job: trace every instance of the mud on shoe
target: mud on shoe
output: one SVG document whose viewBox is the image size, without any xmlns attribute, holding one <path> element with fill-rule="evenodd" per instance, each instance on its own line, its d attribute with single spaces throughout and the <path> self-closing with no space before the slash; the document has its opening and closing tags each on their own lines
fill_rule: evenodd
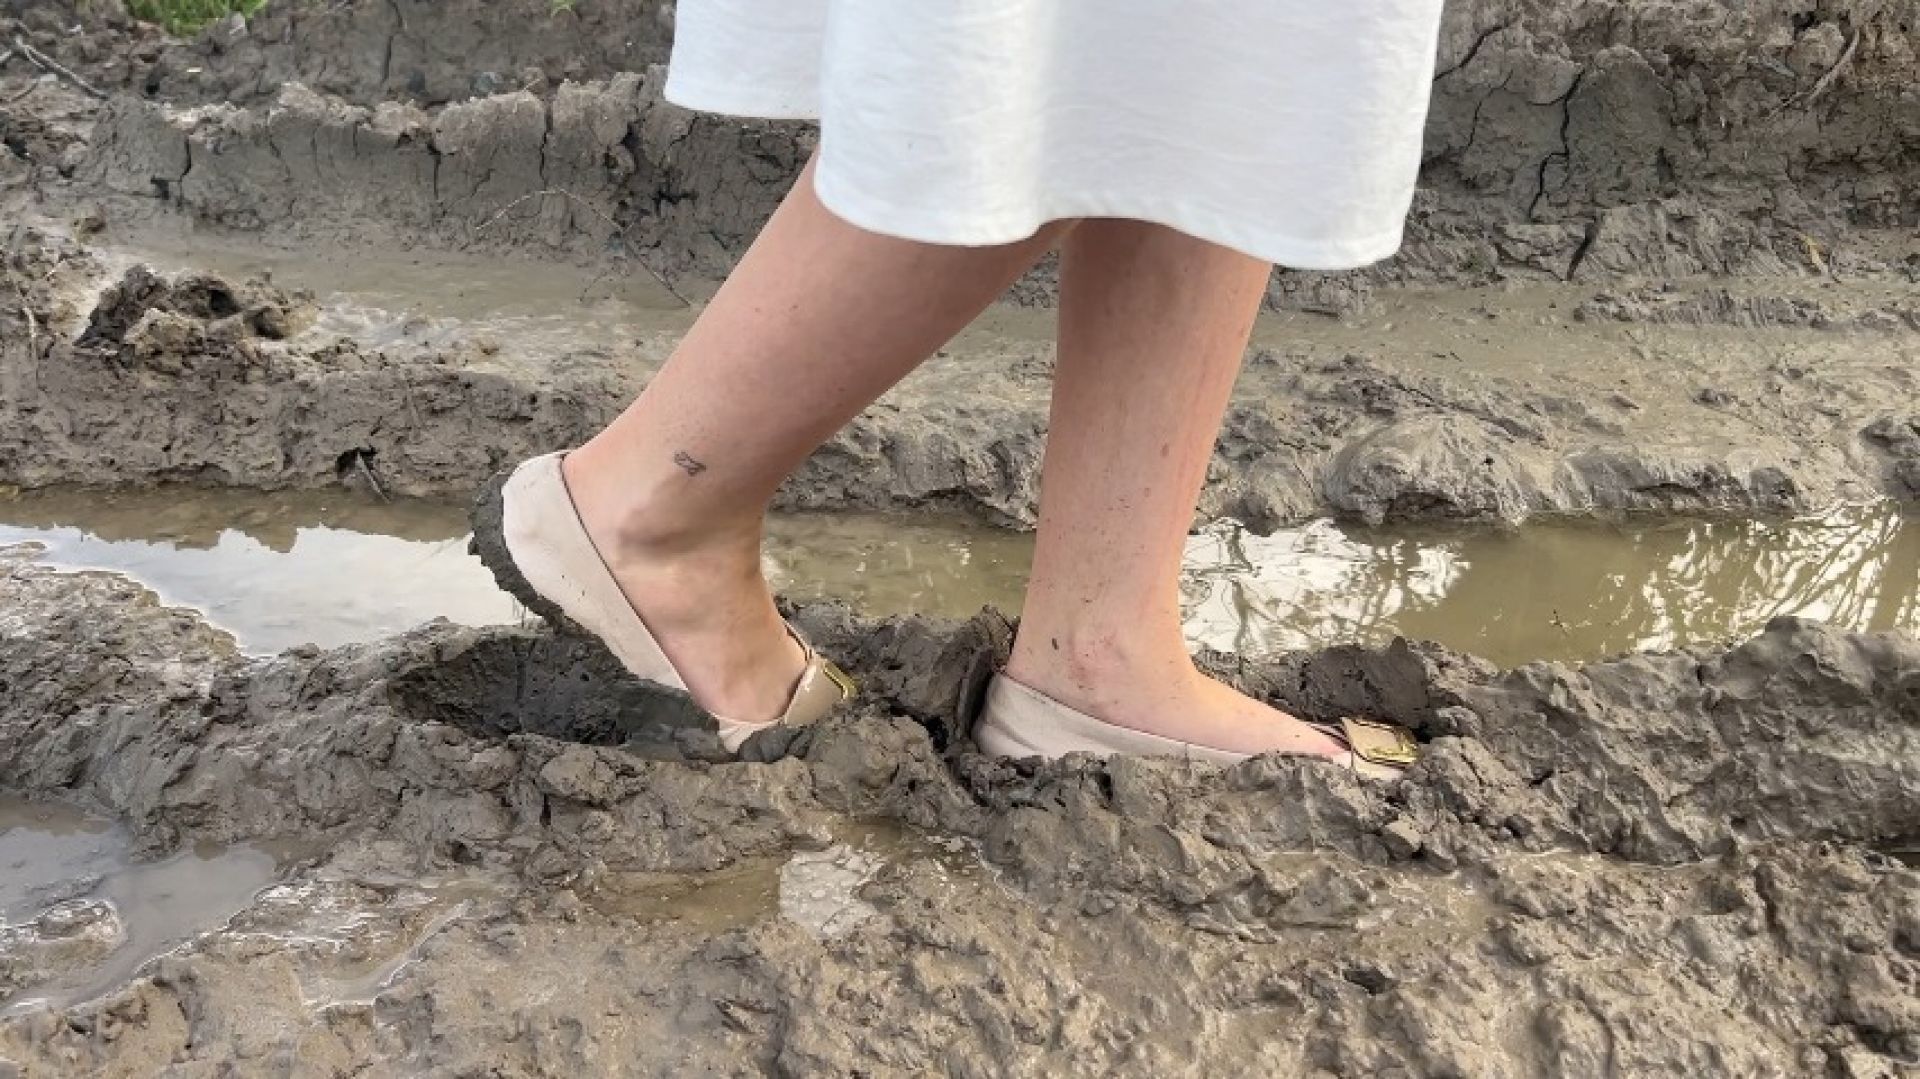
<svg viewBox="0 0 1920 1079">
<path fill-rule="evenodd" d="M 605 646 L 634 677 L 686 693 L 687 685 L 629 601 L 590 538 L 569 493 L 561 468 L 562 452 L 533 458 L 493 478 L 477 497 L 472 513 L 472 550 L 490 570 L 501 587 L 559 631 L 595 639 Z M 783 715 L 770 722 L 750 722 L 715 716 L 721 743 L 735 753 L 752 734 L 776 726 L 811 725 L 854 694 L 854 683 L 842 670 L 821 656 L 790 623 L 786 628 L 803 650 L 805 665 Z"/>
</svg>

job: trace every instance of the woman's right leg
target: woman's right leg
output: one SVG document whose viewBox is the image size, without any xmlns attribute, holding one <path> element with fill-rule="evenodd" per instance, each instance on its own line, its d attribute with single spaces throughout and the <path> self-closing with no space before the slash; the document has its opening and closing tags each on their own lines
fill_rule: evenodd
<svg viewBox="0 0 1920 1079">
<path fill-rule="evenodd" d="M 1345 748 L 1319 732 L 1200 673 L 1186 650 L 1177 579 L 1198 496 L 1271 268 L 1267 264 L 1164 227 L 1131 221 L 1088 220 L 1076 227 L 1062 246 L 1059 351 L 1043 473 L 1038 544 L 1009 676 L 1063 704 L 1110 723 L 1226 751 L 1338 754 Z"/>
</svg>

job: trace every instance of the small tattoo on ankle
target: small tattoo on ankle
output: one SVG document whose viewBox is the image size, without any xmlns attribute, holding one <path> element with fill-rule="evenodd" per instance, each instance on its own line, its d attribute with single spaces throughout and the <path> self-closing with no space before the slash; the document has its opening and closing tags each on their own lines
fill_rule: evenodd
<svg viewBox="0 0 1920 1079">
<path fill-rule="evenodd" d="M 673 463 L 685 471 L 689 477 L 694 477 L 707 470 L 707 465 L 699 461 L 684 451 L 678 451 L 673 458 Z"/>
</svg>

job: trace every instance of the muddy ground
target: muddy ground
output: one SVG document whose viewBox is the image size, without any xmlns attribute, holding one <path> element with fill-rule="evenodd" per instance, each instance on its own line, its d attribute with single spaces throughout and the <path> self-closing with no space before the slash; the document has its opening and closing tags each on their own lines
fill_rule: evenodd
<svg viewBox="0 0 1920 1079">
<path fill-rule="evenodd" d="M 1908 637 L 1854 636 L 1787 619 L 1732 652 L 1639 656 L 1578 670 L 1543 664 L 1506 674 L 1427 646 L 1337 650 L 1276 661 L 1215 660 L 1240 685 L 1317 716 L 1359 707 L 1408 722 L 1430 739 L 1430 758 L 1403 785 L 1372 787 L 1328 767 L 1271 758 L 1219 772 L 1169 761 L 1017 767 L 940 745 L 1008 637 L 1004 622 L 861 624 L 828 607 L 798 617 L 866 681 L 863 706 L 799 738 L 750 746 L 759 763 L 708 764 L 718 748 L 678 702 L 627 683 L 605 657 L 535 631 L 429 627 L 377 645 L 248 661 L 194 615 L 164 608 L 117 576 L 59 574 L 16 560 L 4 565 L 0 787 L 110 807 L 155 846 L 286 836 L 336 845 L 299 875 L 307 903 L 268 902 L 97 1002 L 0 1023 L 0 1051 L 33 1073 L 183 1071 L 545 1073 L 644 1072 L 1155 1074 L 1898 1074 L 1920 1052 L 1920 875 L 1868 848 L 1911 836 L 1920 801 L 1920 646 Z M 648 918 L 642 883 L 832 848 L 850 820 L 888 823 L 946 843 L 863 871 L 859 918 L 831 933 L 788 919 L 714 914 Z M 378 941 L 314 942 L 313 922 L 363 911 L 360 935 L 418 936 L 431 910 L 391 883 L 457 872 L 492 888 L 420 945 L 410 964 L 368 1002 L 316 1001 L 302 985 L 362 958 Z"/>
<path fill-rule="evenodd" d="M 972 700 L 1010 632 L 1004 621 L 864 620 L 822 604 L 797 618 L 864 681 L 860 706 L 798 739 L 767 739 L 730 764 L 687 704 L 627 682 L 602 654 L 536 630 L 426 626 L 398 638 L 264 659 L 121 577 L 56 572 L 13 550 L 0 563 L 0 794 L 68 801 L 116 819 L 148 855 L 263 841 L 287 853 L 282 882 L 105 995 L 0 1013 L 0 1074 L 906 1074 L 1907 1075 L 1920 1068 L 1920 876 L 1888 855 L 1920 840 L 1920 643 L 1784 618 L 1744 645 L 1509 671 L 1422 644 L 1207 660 L 1246 689 L 1314 716 L 1364 709 L 1414 726 L 1431 755 L 1404 783 L 1380 788 L 1299 761 L 1259 760 L 1221 773 L 1168 761 L 1024 766 L 979 759 L 963 732 Z M 808 128 L 692 117 L 658 100 L 672 5 L 284 0 L 183 43 L 126 20 L 112 4 L 1 2 L 0 29 L 78 77 L 53 76 L 13 54 L 0 67 L 0 485 L 182 482 L 266 489 L 351 485 L 393 496 L 460 496 L 505 462 L 577 441 L 615 412 L 671 350 L 696 301 L 741 251 L 812 145 Z M 1625 512 L 1789 513 L 1920 494 L 1920 8 L 1909 2 L 1485 2 L 1453 4 L 1443 40 L 1422 190 L 1405 254 L 1356 275 L 1279 274 L 1212 469 L 1202 512 L 1269 527 L 1325 515 L 1409 522 Z M 1048 373 L 1046 270 L 828 445 L 781 494 L 790 509 L 958 510 L 1012 528 L 1031 524 Z M 75 879 L 0 934 L 0 1003 L 49 991 L 131 933 Z M 463 291 L 482 255 L 552 299 L 511 319 Z M 272 277 L 213 265 L 233 247 L 280 267 Z"/>
<path fill-rule="evenodd" d="M 1911 4 L 1454 4 L 1444 34 L 1420 205 L 1406 252 L 1365 274 L 1276 274 L 1273 317 L 1229 421 L 1203 511 L 1269 527 L 1330 512 L 1372 521 L 1647 510 L 1790 512 L 1920 490 L 1920 413 L 1914 412 L 1920 315 L 1920 17 Z M 432 263 L 430 252 L 509 253 L 531 282 L 560 262 L 578 268 L 584 293 L 636 290 L 698 298 L 741 250 L 807 154 L 807 129 L 692 116 L 657 100 L 671 13 L 662 4 L 581 4 L 566 12 L 524 3 L 286 3 L 179 43 L 115 16 L 113 6 L 13 5 L 9 32 L 84 73 L 103 100 L 14 58 L 0 88 L 0 196 L 30 228 L 11 229 L 0 416 L 0 483 L 188 481 L 306 487 L 367 478 L 391 493 L 459 496 L 507 460 L 579 440 L 629 397 L 671 348 L 684 317 L 590 333 L 558 348 L 502 347 L 514 332 L 479 318 L 429 344 L 301 331 L 303 304 L 272 289 L 255 290 L 284 323 L 248 326 L 207 309 L 148 311 L 173 284 L 120 280 L 160 236 L 177 247 L 219 236 L 298 259 L 427 258 L 421 267 L 380 269 L 430 292 L 462 276 Z M 958 508 L 1007 525 L 1031 523 L 1050 354 L 1042 333 L 979 333 L 921 372 L 834 441 L 782 496 L 794 508 Z M 1015 303 L 1046 301 L 1045 269 L 1012 291 Z M 104 291 L 119 310 L 83 336 Z M 22 332 L 23 308 L 56 333 Z"/>
<path fill-rule="evenodd" d="M 1202 510 L 1265 528 L 1331 513 L 1366 520 L 1520 520 L 1534 514 L 1662 510 L 1799 513 L 1843 502 L 1920 494 L 1920 300 L 1896 288 L 1835 286 L 1786 298 L 1701 292 L 1452 293 L 1411 301 L 1356 329 L 1304 315 L 1266 327 L 1220 439 Z M 339 332 L 322 325 L 314 299 L 258 280 L 108 267 L 126 252 L 27 227 L 3 251 L 26 304 L 0 308 L 0 483 L 185 481 L 268 488 L 368 484 L 387 494 L 461 497 L 507 462 L 581 441 L 625 405 L 672 348 L 682 313 L 637 330 L 588 327 L 550 350 L 515 338 L 513 326 L 471 319 L 452 332 Z M 996 523 L 1025 526 L 1034 520 L 1052 347 L 1015 327 L 977 331 L 917 373 L 837 436 L 782 491 L 781 505 L 796 509 L 960 510 Z"/>
</svg>

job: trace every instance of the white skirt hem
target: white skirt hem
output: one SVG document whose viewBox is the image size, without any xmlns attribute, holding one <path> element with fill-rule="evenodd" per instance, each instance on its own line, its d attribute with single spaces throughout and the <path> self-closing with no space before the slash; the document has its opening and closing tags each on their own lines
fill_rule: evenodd
<svg viewBox="0 0 1920 1079">
<path fill-rule="evenodd" d="M 820 105 L 817 95 L 802 97 L 757 92 L 757 87 L 741 85 L 719 87 L 681 76 L 676 68 L 669 68 L 667 80 L 662 92 L 667 102 L 693 111 L 748 119 L 816 121 L 819 117 Z"/>
<path fill-rule="evenodd" d="M 1153 223 L 1293 269 L 1326 272 L 1353 270 L 1384 260 L 1399 250 L 1403 241 L 1404 221 L 1389 233 L 1335 243 L 1303 241 L 1296 238 L 1254 232 L 1196 206 L 1174 202 L 1146 203 L 1133 194 L 1115 196 L 1086 190 L 1027 214 L 985 217 L 974 211 L 964 215 L 942 215 L 923 206 L 904 207 L 855 191 L 837 179 L 828 160 L 816 175 L 815 192 L 832 213 L 862 230 L 916 242 L 949 246 L 985 247 L 1019 242 L 1053 221 L 1087 218 L 1129 219 Z M 753 92 L 748 87 L 707 87 L 670 73 L 662 94 L 669 103 L 697 112 L 751 119 L 816 120 L 818 103 Z"/>
<path fill-rule="evenodd" d="M 1349 270 L 1378 262 L 1398 251 L 1415 191 L 1442 0 L 1358 0 L 1332 5 L 1299 0 L 1256 5 L 1220 0 L 1174 6 L 1157 0 L 989 0 L 968 4 L 927 4 L 898 0 L 679 0 L 665 97 L 688 109 L 756 119 L 822 121 L 815 188 L 829 210 L 862 229 L 931 244 L 982 246 L 1018 242 L 1052 220 L 1114 217 L 1151 222 L 1284 266 L 1319 271 Z"/>
<path fill-rule="evenodd" d="M 1092 191 L 1077 191 L 1071 199 L 1058 199 L 1028 214 L 987 217 L 976 212 L 949 217 L 923 206 L 900 206 L 846 189 L 835 177 L 827 163 L 816 172 L 815 193 L 833 214 L 863 230 L 912 241 L 936 245 L 978 247 L 1005 245 L 1026 239 L 1053 221 L 1080 219 L 1128 219 L 1155 224 L 1292 269 L 1334 273 L 1361 268 L 1391 257 L 1403 244 L 1404 222 L 1388 234 L 1332 243 L 1318 243 L 1249 230 L 1200 208 L 1175 202 L 1147 203 L 1131 192 L 1115 197 Z"/>
</svg>

